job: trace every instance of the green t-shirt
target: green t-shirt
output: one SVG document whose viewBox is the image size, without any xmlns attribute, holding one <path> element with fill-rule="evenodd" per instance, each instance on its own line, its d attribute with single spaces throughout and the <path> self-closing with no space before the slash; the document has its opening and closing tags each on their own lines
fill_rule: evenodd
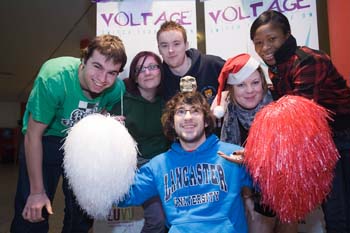
<svg viewBox="0 0 350 233">
<path fill-rule="evenodd" d="M 125 93 L 125 87 L 123 82 L 117 78 L 115 84 L 106 90 L 96 98 L 90 99 L 85 96 L 79 82 L 78 73 L 79 66 L 81 62 L 80 59 L 71 57 L 61 57 L 52 59 L 43 64 L 35 81 L 33 88 L 29 97 L 23 121 L 23 133 L 26 133 L 29 115 L 30 113 L 33 119 L 37 121 L 48 125 L 44 135 L 50 135 L 64 137 L 66 134 L 66 130 L 72 126 L 82 118 L 90 114 L 100 112 L 105 109 L 110 110 L 115 103 L 120 101 L 121 96 Z"/>
</svg>

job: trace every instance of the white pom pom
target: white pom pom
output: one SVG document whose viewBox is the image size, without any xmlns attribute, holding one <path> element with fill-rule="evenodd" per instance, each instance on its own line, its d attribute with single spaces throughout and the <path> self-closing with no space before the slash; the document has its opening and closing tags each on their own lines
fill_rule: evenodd
<svg viewBox="0 0 350 233">
<path fill-rule="evenodd" d="M 84 118 L 74 125 L 69 131 L 63 147 L 65 153 L 63 166 L 64 166 L 66 178 L 67 177 L 79 204 L 85 210 L 87 214 L 97 219 L 105 219 L 111 209 L 113 202 L 117 202 L 123 199 L 134 179 L 135 173 L 137 166 L 137 150 L 136 143 L 123 125 L 111 117 L 98 114 L 93 114 Z"/>
<path fill-rule="evenodd" d="M 219 105 L 217 107 L 216 105 L 213 111 L 214 116 L 219 119 L 223 117 L 225 112 L 225 110 L 223 106 Z"/>
</svg>

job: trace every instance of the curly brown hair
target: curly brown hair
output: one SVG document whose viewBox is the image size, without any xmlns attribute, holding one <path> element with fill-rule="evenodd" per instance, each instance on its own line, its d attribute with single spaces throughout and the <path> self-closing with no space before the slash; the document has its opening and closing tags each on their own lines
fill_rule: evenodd
<svg viewBox="0 0 350 233">
<path fill-rule="evenodd" d="M 119 72 L 122 72 L 127 61 L 127 56 L 126 54 L 124 45 L 122 41 L 118 36 L 110 35 L 99 35 L 101 36 L 96 36 L 82 52 L 81 57 L 83 63 L 86 64 L 87 61 L 92 55 L 95 50 L 99 51 L 102 55 L 106 56 L 107 61 L 111 59 L 112 59 L 113 63 L 116 64 L 121 64 L 121 68 L 120 68 Z"/>
<path fill-rule="evenodd" d="M 211 111 L 210 112 L 210 107 L 207 101 L 203 95 L 196 91 L 191 92 L 179 92 L 174 96 L 167 102 L 161 118 L 161 121 L 163 128 L 164 135 L 170 140 L 173 141 L 175 140 L 177 136 L 176 132 L 174 128 L 174 118 L 175 112 L 178 106 L 183 104 L 194 105 L 200 109 L 203 113 L 204 117 L 204 122 L 206 123 L 205 132 L 206 136 L 208 136 L 214 132 L 215 126 L 215 118 Z"/>
</svg>

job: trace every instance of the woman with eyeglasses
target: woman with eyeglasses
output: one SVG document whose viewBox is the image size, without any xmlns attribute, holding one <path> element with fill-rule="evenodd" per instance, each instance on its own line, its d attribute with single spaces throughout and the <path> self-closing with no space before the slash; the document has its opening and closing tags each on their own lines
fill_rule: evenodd
<svg viewBox="0 0 350 233">
<path fill-rule="evenodd" d="M 152 158 L 168 149 L 169 143 L 163 134 L 160 120 L 164 101 L 161 94 L 161 87 L 163 80 L 163 72 L 160 57 L 154 53 L 149 51 L 141 51 L 133 59 L 130 65 L 129 77 L 123 80 L 126 87 L 126 91 L 121 102 L 115 105 L 110 113 L 117 116 L 115 117 L 124 123 L 126 127 L 137 143 L 139 152 L 138 157 L 138 167 L 140 167 Z M 152 232 L 159 233 L 165 232 L 164 215 L 159 197 L 156 197 L 149 200 L 143 204 L 145 221 L 143 226 L 142 233 Z"/>
</svg>

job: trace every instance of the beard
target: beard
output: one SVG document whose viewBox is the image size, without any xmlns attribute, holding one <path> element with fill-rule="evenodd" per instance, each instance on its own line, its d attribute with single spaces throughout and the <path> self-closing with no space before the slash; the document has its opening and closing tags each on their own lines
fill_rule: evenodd
<svg viewBox="0 0 350 233">
<path fill-rule="evenodd" d="M 203 136 L 205 139 L 205 132 L 203 128 L 201 131 L 197 132 L 194 134 L 191 133 L 189 134 L 185 132 L 186 133 L 182 133 L 178 134 L 178 138 L 181 143 L 191 143 L 191 144 L 199 142 L 203 139 Z"/>
</svg>

